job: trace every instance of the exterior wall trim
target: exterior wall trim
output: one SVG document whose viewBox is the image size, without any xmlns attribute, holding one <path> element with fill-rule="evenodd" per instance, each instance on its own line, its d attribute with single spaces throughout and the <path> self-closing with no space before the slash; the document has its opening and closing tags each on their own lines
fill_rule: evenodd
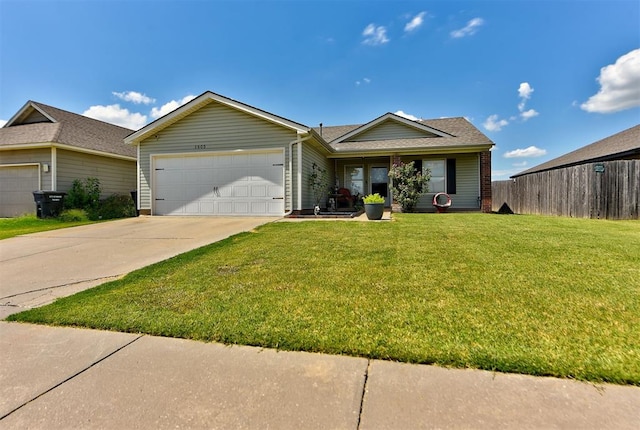
<svg viewBox="0 0 640 430">
<path fill-rule="evenodd" d="M 27 149 L 55 148 L 101 156 L 103 157 L 120 159 L 130 161 L 135 161 L 137 158 L 123 155 L 88 149 L 75 146 L 57 143 L 45 142 L 40 143 L 35 143 L 4 146 L 0 147 L 0 151 L 22 150 Z"/>
</svg>

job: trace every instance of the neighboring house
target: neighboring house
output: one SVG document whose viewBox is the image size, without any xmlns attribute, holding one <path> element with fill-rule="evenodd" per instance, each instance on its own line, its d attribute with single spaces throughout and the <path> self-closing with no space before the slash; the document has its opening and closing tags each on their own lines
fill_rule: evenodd
<svg viewBox="0 0 640 430">
<path fill-rule="evenodd" d="M 556 215 L 572 217 L 619 219 L 638 219 L 640 215 L 640 124 L 514 175 L 507 181 L 497 181 L 492 184 L 493 210 L 529 214 Z"/>
<path fill-rule="evenodd" d="M 127 194 L 136 189 L 136 149 L 123 143 L 123 139 L 133 131 L 29 100 L 0 130 L 0 217 L 10 217 L 28 213 L 35 213 L 36 209 L 32 193 L 36 190 L 68 191 L 75 179 L 94 177 L 100 180 L 103 196 L 114 194 Z"/>
<path fill-rule="evenodd" d="M 418 168 L 431 170 L 430 192 L 421 199 L 418 210 L 433 210 L 431 199 L 435 192 L 443 191 L 451 195 L 453 202 L 452 209 L 491 211 L 491 141 L 464 118 L 452 118 L 414 121 L 389 113 L 362 125 L 313 128 L 211 92 L 206 92 L 195 99 L 133 133 L 124 142 L 138 147 L 138 207 L 142 214 L 163 215 L 268 215 L 279 216 L 311 210 L 315 204 L 308 180 L 314 164 L 327 170 L 331 185 L 349 189 L 352 195 L 379 192 L 387 197 L 387 206 L 391 203 L 388 179 L 388 172 L 393 163 L 415 161 Z"/>
<path fill-rule="evenodd" d="M 517 178 L 525 175 L 589 163 L 618 160 L 640 159 L 640 124 L 635 126 L 556 158 L 511 176 L 511 178 Z"/>
</svg>

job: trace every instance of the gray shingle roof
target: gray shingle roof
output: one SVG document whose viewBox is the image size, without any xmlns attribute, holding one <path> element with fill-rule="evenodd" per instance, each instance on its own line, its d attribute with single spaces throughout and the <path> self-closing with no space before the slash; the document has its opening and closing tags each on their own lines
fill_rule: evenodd
<svg viewBox="0 0 640 430">
<path fill-rule="evenodd" d="M 536 166 L 512 176 L 512 178 L 528 174 L 590 162 L 603 161 L 620 158 L 632 154 L 640 154 L 640 124 L 598 141 L 556 158 Z"/>
<path fill-rule="evenodd" d="M 26 110 L 36 108 L 44 112 L 55 121 L 24 124 L 20 122 L 20 118 L 14 118 L 4 127 L 0 129 L 0 146 L 6 147 L 35 143 L 57 143 L 90 150 L 136 158 L 136 148 L 130 145 L 125 145 L 123 139 L 134 131 L 128 129 L 73 113 L 37 102 L 29 101 L 22 110 Z"/>
<path fill-rule="evenodd" d="M 463 117 L 421 120 L 417 122 L 451 135 L 451 137 L 438 137 L 410 138 L 352 142 L 348 141 L 333 143 L 342 136 L 362 126 L 362 124 L 335 126 L 322 126 L 322 137 L 338 152 L 361 151 L 402 150 L 416 149 L 421 150 L 433 148 L 459 147 L 481 145 L 493 145 L 492 141 Z M 320 127 L 313 128 L 320 134 Z"/>
</svg>

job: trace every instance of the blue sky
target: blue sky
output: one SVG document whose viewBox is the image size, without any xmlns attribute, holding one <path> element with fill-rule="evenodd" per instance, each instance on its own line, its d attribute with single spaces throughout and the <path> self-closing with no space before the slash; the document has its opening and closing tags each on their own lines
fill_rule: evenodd
<svg viewBox="0 0 640 430">
<path fill-rule="evenodd" d="M 389 111 L 421 118 L 465 116 L 497 144 L 493 154 L 493 178 L 498 180 L 640 123 L 640 0 L 546 1 L 355 1 L 64 1 L 0 0 L 0 124 L 12 117 L 29 99 L 136 129 L 208 89 L 309 126 L 365 123 Z"/>
</svg>

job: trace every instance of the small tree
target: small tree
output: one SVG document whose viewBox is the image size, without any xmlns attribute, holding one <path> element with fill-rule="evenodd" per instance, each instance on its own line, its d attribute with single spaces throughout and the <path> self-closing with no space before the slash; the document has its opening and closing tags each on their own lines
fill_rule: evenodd
<svg viewBox="0 0 640 430">
<path fill-rule="evenodd" d="M 314 162 L 312 166 L 312 171 L 309 176 L 308 181 L 309 187 L 311 188 L 316 206 L 319 206 L 321 201 L 323 197 L 327 195 L 328 189 L 328 175 L 327 170 L 319 166 Z"/>
<path fill-rule="evenodd" d="M 394 199 L 401 207 L 403 212 L 413 212 L 421 195 L 428 192 L 428 182 L 430 179 L 430 173 L 429 169 L 425 169 L 424 173 L 417 171 L 414 166 L 414 161 L 405 164 L 401 162 L 393 165 L 389 172 L 389 176 L 392 181 L 392 190 Z"/>
</svg>

